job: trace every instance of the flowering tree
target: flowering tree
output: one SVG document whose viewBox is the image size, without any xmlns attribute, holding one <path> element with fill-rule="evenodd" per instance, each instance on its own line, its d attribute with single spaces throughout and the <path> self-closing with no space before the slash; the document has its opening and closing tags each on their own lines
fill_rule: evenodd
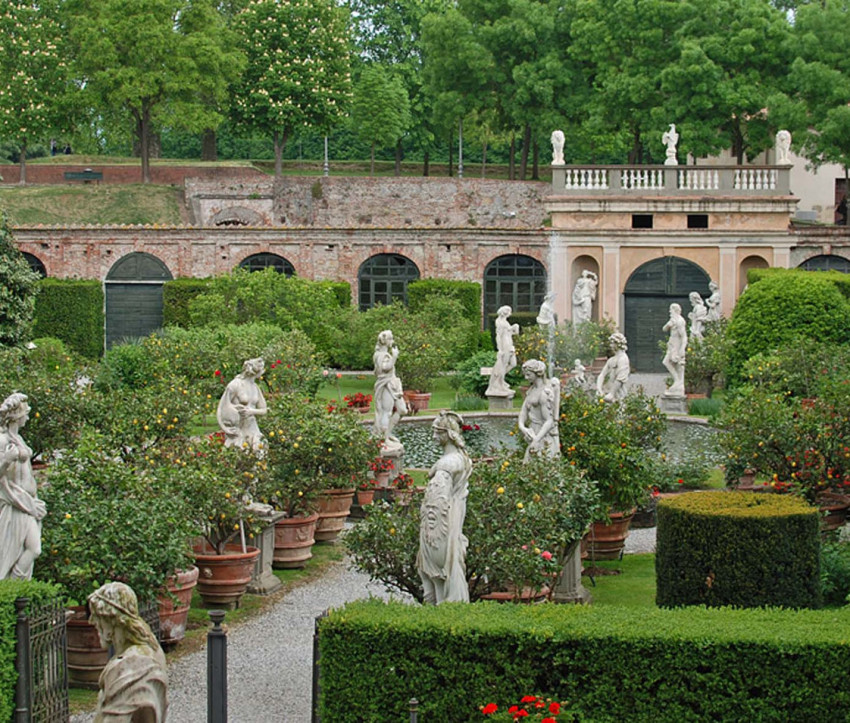
<svg viewBox="0 0 850 723">
<path fill-rule="evenodd" d="M 349 70 L 350 43 L 346 12 L 331 0 L 253 0 L 237 18 L 236 26 L 242 34 L 248 65 L 234 99 L 234 113 L 238 122 L 249 128 L 272 134 L 275 148 L 275 176 L 282 174 L 282 153 L 289 135 L 299 126 L 312 126 L 326 131 L 344 111 L 351 93 L 351 82 Z"/>
<path fill-rule="evenodd" d="M 58 125 L 58 99 L 62 94 L 67 68 L 59 49 L 61 41 L 61 28 L 57 18 L 57 10 L 52 0 L 5 0 L 5 11 L 0 11 L 0 100 L 0 136 L 17 144 L 20 150 L 20 183 L 26 183 L 26 166 L 27 148 L 33 141 L 42 139 Z"/>
</svg>

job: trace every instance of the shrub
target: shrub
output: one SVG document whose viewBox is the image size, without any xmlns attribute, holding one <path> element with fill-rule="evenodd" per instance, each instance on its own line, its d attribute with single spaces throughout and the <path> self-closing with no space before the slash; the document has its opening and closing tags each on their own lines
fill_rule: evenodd
<svg viewBox="0 0 850 723">
<path fill-rule="evenodd" d="M 464 318 L 473 322 L 476 330 L 481 330 L 481 285 L 477 282 L 464 281 L 445 279 L 421 279 L 408 284 L 408 305 L 411 311 L 415 312 L 426 308 L 434 295 L 451 297 L 459 301 L 463 310 Z M 472 353 L 477 348 L 477 344 L 467 352 Z"/>
<path fill-rule="evenodd" d="M 5 213 L 0 213 L 0 346 L 17 344 L 30 339 L 36 298 L 38 275 L 30 269 L 29 265 L 15 244 Z"/>
<path fill-rule="evenodd" d="M 575 359 L 581 359 L 583 363 L 590 364 L 595 358 L 607 356 L 609 336 L 616 330 L 613 320 L 606 319 L 601 322 L 588 321 L 577 326 L 567 321 L 555 327 L 551 342 L 553 346 L 555 366 L 567 370 L 573 368 Z M 515 341 L 519 365 L 530 359 L 538 359 L 548 364 L 549 347 L 550 343 L 549 331 L 536 325 L 523 327 L 522 333 Z"/>
<path fill-rule="evenodd" d="M 179 326 L 185 328 L 191 327 L 190 305 L 192 300 L 209 290 L 211 283 L 209 279 L 179 278 L 170 281 L 166 281 L 163 285 L 163 326 Z"/>
<path fill-rule="evenodd" d="M 496 351 L 479 351 L 456 366 L 456 374 L 452 376 L 450 383 L 455 387 L 483 398 L 489 385 L 489 375 L 481 375 L 481 368 L 492 368 L 496 360 Z M 506 381 L 508 385 L 515 388 L 524 382 L 520 364 L 506 375 Z"/>
<path fill-rule="evenodd" d="M 821 586 L 823 597 L 823 602 L 828 605 L 835 605 L 839 606 L 850 603 L 850 537 L 847 533 L 850 528 L 840 528 L 838 536 L 823 543 L 821 547 Z"/>
<path fill-rule="evenodd" d="M 104 351 L 104 303 L 103 288 L 101 282 L 94 280 L 79 280 L 46 278 L 38 282 L 39 292 L 36 300 L 34 318 L 35 318 L 33 334 L 38 337 L 55 337 L 66 343 L 71 350 L 89 359 L 98 359 Z"/>
<path fill-rule="evenodd" d="M 705 324 L 704 336 L 701 340 L 693 337 L 689 338 L 687 350 L 687 361 L 685 369 L 685 385 L 687 393 L 703 393 L 710 394 L 714 388 L 722 388 L 725 384 L 725 369 L 729 352 L 731 348 L 727 334 L 728 322 L 725 318 L 717 321 L 712 321 Z"/>
<path fill-rule="evenodd" d="M 664 607 L 691 605 L 755 607 L 759 606 L 818 607 L 821 603 L 819 558 L 820 550 L 818 511 L 792 496 L 722 491 L 689 493 L 659 501 L 658 512 L 656 569 L 658 605 Z"/>
</svg>

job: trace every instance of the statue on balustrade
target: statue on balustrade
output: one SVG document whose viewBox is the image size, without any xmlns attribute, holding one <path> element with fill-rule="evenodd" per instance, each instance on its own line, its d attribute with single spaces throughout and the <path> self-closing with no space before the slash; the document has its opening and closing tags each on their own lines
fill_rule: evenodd
<svg viewBox="0 0 850 723">
<path fill-rule="evenodd" d="M 554 130 L 551 135 L 551 141 L 553 149 L 553 154 L 552 165 L 563 165 L 565 161 L 563 153 L 565 141 L 565 134 L 560 130 Z"/>
<path fill-rule="evenodd" d="M 678 165 L 677 154 L 677 147 L 679 136 L 675 124 L 670 124 L 669 129 L 662 134 L 662 142 L 666 147 L 666 154 L 665 165 Z"/>
</svg>

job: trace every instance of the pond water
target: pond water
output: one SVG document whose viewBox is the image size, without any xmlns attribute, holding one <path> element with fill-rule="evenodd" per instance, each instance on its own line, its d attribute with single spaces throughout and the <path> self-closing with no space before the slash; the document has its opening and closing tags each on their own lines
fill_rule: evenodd
<svg viewBox="0 0 850 723">
<path fill-rule="evenodd" d="M 464 432 L 468 450 L 473 458 L 496 455 L 501 447 L 514 451 L 518 446 L 516 420 L 515 416 L 481 417 L 467 416 L 465 427 L 472 427 Z M 707 425 L 672 420 L 667 422 L 667 431 L 664 442 L 668 455 L 674 460 L 688 459 L 697 456 L 708 456 L 715 465 L 721 462 L 715 443 L 717 430 Z M 401 423 L 393 430 L 405 447 L 405 466 L 412 468 L 429 468 L 439 457 L 439 449 L 432 439 L 431 421 L 415 420 Z"/>
</svg>

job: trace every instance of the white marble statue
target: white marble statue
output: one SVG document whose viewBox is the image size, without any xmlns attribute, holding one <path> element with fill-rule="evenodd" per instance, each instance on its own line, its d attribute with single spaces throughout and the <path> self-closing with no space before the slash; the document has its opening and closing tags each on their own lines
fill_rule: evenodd
<svg viewBox="0 0 850 723">
<path fill-rule="evenodd" d="M 518 324 L 509 324 L 508 319 L 512 313 L 511 306 L 502 306 L 498 310 L 495 322 L 495 331 L 497 351 L 496 361 L 491 373 L 488 387 L 485 393 L 486 396 L 496 396 L 513 397 L 514 393 L 506 382 L 506 376 L 517 364 L 515 348 L 513 338 L 520 330 Z"/>
<path fill-rule="evenodd" d="M 446 602 L 469 602 L 469 596 L 465 560 L 468 541 L 463 532 L 468 491 L 468 480 L 472 470 L 472 462 L 466 451 L 462 433 L 463 420 L 457 413 L 443 410 L 432 424 L 434 441 L 442 448 L 442 455 L 429 471 L 429 479 L 421 507 L 420 542 L 416 560 L 416 566 L 423 584 L 425 604 L 435 604 Z"/>
<path fill-rule="evenodd" d="M 670 124 L 669 129 L 662 134 L 662 142 L 666 147 L 666 154 L 665 165 L 678 165 L 677 155 L 677 145 L 679 137 L 675 124 Z"/>
<path fill-rule="evenodd" d="M 692 308 L 688 315 L 690 322 L 690 337 L 700 340 L 703 339 L 704 325 L 708 318 L 708 309 L 699 292 L 690 292 L 689 298 Z"/>
<path fill-rule="evenodd" d="M 395 367 L 399 352 L 390 329 L 379 333 L 373 355 L 375 382 L 373 396 L 375 408 L 374 435 L 382 439 L 385 448 L 397 448 L 401 446 L 397 437 L 393 436 L 392 432 L 397 423 L 408 411 L 403 395 L 402 383 L 396 373 Z"/>
<path fill-rule="evenodd" d="M 104 668 L 99 679 L 99 691 L 94 723 L 161 723 L 166 720 L 168 678 L 165 655 L 147 623 L 139 616 L 137 599 L 133 590 L 124 583 L 111 582 L 102 586 L 89 596 L 90 621 L 97 629 L 103 649 L 113 648 L 114 653 Z"/>
<path fill-rule="evenodd" d="M 565 141 L 565 134 L 560 130 L 554 130 L 551 135 L 551 140 L 553 151 L 552 165 L 564 165 L 565 162 L 563 153 Z"/>
<path fill-rule="evenodd" d="M 580 359 L 575 359 L 573 368 L 570 373 L 570 383 L 583 388 L 587 385 L 586 368 L 582 363 Z"/>
<path fill-rule="evenodd" d="M 681 306 L 676 303 L 671 303 L 669 309 L 670 316 L 668 321 L 664 326 L 662 330 L 669 333 L 666 353 L 662 362 L 672 377 L 674 383 L 665 391 L 665 396 L 674 397 L 684 397 L 685 393 L 684 381 L 687 343 L 688 339 L 685 320 L 682 315 Z"/>
<path fill-rule="evenodd" d="M 776 159 L 776 165 L 787 165 L 791 164 L 790 155 L 790 149 L 792 138 L 789 131 L 784 129 L 777 132 L 775 141 Z"/>
<path fill-rule="evenodd" d="M 263 436 L 257 422 L 257 417 L 266 414 L 268 410 L 262 391 L 256 381 L 264 372 L 264 362 L 261 357 L 245 361 L 241 372 L 228 383 L 218 405 L 217 418 L 219 425 L 225 434 L 225 446 L 246 447 L 258 452 L 263 449 Z"/>
<path fill-rule="evenodd" d="M 554 326 L 556 324 L 556 320 L 553 303 L 556 293 L 552 291 L 547 292 L 541 305 L 536 320 L 538 325 L 547 329 Z"/>
<path fill-rule="evenodd" d="M 556 377 L 546 378 L 546 366 L 541 360 L 532 359 L 525 362 L 522 367 L 524 377 L 531 385 L 526 394 L 518 419 L 518 428 L 528 443 L 525 455 L 526 462 L 532 454 L 542 454 L 548 457 L 555 458 L 561 457 L 559 435 L 560 380 Z"/>
<path fill-rule="evenodd" d="M 597 296 L 598 278 L 594 272 L 587 270 L 583 270 L 581 275 L 575 285 L 572 296 L 572 318 L 574 326 L 591 320 L 592 314 L 592 305 Z"/>
<path fill-rule="evenodd" d="M 47 513 L 45 503 L 37 496 L 37 484 L 33 474 L 31 463 L 32 452 L 20 435 L 20 430 L 27 422 L 30 409 L 27 403 L 27 396 L 20 393 L 13 393 L 0 404 L 0 578 L 31 579 L 34 561 L 41 554 L 41 521 Z"/>
<path fill-rule="evenodd" d="M 707 312 L 706 321 L 718 321 L 721 317 L 721 295 L 719 286 L 715 281 L 710 281 L 709 283 L 710 297 L 706 300 Z"/>
<path fill-rule="evenodd" d="M 630 362 L 627 352 L 627 339 L 621 332 L 615 332 L 609 338 L 609 344 L 612 354 L 607 360 L 597 379 L 597 394 L 607 402 L 619 401 L 626 396 L 626 388 L 630 374 Z"/>
</svg>

